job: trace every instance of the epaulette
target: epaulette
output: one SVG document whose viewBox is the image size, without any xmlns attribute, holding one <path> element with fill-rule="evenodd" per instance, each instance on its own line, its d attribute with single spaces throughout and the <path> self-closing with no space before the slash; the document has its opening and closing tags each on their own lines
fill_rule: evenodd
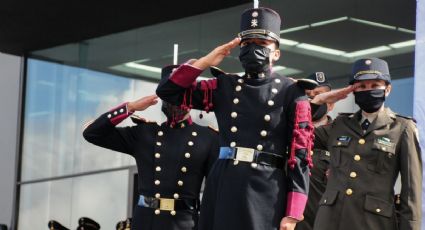
<svg viewBox="0 0 425 230">
<path fill-rule="evenodd" d="M 218 129 L 210 125 L 209 124 L 208 128 L 218 133 L 220 131 Z"/>
<path fill-rule="evenodd" d="M 218 77 L 219 75 L 228 74 L 219 68 L 214 66 L 211 66 L 210 69 L 211 74 L 215 77 Z"/>
<path fill-rule="evenodd" d="M 155 123 L 155 121 L 150 121 L 137 115 L 134 114 L 130 116 L 130 117 L 133 122 L 133 123 L 138 124 L 153 123 Z"/>
<path fill-rule="evenodd" d="M 83 125 L 82 131 L 83 130 L 84 130 L 93 123 L 94 123 L 95 120 L 91 120 L 87 122 Z"/>
<path fill-rule="evenodd" d="M 396 116 L 399 117 L 406 119 L 411 120 L 416 123 L 416 119 L 412 118 L 414 117 L 406 116 L 398 114 L 395 113 Z"/>
<path fill-rule="evenodd" d="M 297 85 L 301 88 L 305 90 L 312 90 L 316 88 L 319 84 L 315 81 L 310 79 L 306 79 L 305 78 L 301 79 L 298 79 L 296 82 Z"/>
</svg>

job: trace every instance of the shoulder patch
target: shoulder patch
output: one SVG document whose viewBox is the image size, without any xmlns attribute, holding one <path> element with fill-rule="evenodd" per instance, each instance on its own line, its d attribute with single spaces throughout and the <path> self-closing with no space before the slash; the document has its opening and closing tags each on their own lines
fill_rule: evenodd
<svg viewBox="0 0 425 230">
<path fill-rule="evenodd" d="M 84 130 L 93 123 L 94 123 L 95 120 L 91 120 L 87 122 L 83 125 L 82 131 L 83 130 Z"/>
<path fill-rule="evenodd" d="M 137 124 L 152 123 L 157 123 L 154 121 L 150 121 L 137 115 L 134 114 L 130 116 L 130 117 L 133 122 L 133 123 Z"/>
<path fill-rule="evenodd" d="M 218 133 L 220 131 L 218 129 L 210 125 L 207 127 L 212 130 L 213 130 L 213 131 Z"/>
<path fill-rule="evenodd" d="M 406 119 L 411 120 L 416 123 L 416 119 L 412 118 L 414 117 L 399 115 L 401 114 L 395 114 L 397 118 L 398 117 Z"/>
</svg>

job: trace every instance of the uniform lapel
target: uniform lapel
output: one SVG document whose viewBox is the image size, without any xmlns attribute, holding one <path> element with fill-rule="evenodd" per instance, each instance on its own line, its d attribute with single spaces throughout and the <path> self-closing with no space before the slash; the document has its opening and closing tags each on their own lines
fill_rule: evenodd
<svg viewBox="0 0 425 230">
<path fill-rule="evenodd" d="M 347 126 L 348 127 L 355 132 L 360 136 L 363 136 L 363 131 L 359 123 L 359 118 L 361 115 L 361 110 L 360 110 L 355 113 L 347 117 L 344 122 Z"/>
<path fill-rule="evenodd" d="M 394 119 L 395 115 L 389 108 L 384 108 L 384 110 L 380 111 L 375 119 L 368 128 L 365 134 L 366 135 L 373 131 L 381 128 L 393 122 L 393 117 Z"/>
</svg>

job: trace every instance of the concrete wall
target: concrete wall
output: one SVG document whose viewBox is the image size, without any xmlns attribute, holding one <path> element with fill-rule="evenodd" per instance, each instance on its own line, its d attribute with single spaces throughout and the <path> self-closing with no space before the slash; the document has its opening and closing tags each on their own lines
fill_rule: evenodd
<svg viewBox="0 0 425 230">
<path fill-rule="evenodd" d="M 16 173 L 15 174 L 18 137 L 17 138 L 19 117 L 19 110 L 21 71 L 21 57 L 0 53 L 0 137 L 0 223 L 5 224 L 10 228 L 12 220 L 13 205 L 14 201 Z"/>
</svg>

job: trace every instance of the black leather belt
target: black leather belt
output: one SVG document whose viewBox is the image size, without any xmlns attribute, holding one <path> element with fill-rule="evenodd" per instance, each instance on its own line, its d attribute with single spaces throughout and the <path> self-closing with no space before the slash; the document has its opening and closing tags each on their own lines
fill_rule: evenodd
<svg viewBox="0 0 425 230">
<path fill-rule="evenodd" d="M 162 198 L 157 198 L 140 195 L 138 205 L 142 207 L 146 207 L 151 208 L 158 210 L 170 211 L 187 210 L 199 210 L 200 204 L 199 200 L 195 199 L 184 199 Z"/>
<path fill-rule="evenodd" d="M 241 161 L 244 162 L 260 164 L 282 169 L 284 168 L 284 158 L 280 155 L 272 153 L 256 150 L 256 149 L 240 147 L 220 147 L 220 152 L 219 159 L 231 159 L 237 162 Z"/>
</svg>

